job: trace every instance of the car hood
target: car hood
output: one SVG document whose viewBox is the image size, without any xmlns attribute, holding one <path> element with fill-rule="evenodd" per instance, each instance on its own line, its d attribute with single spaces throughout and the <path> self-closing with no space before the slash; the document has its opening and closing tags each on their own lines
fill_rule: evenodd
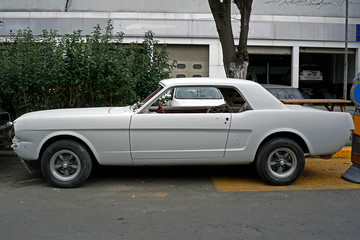
<svg viewBox="0 0 360 240">
<path fill-rule="evenodd" d="M 60 118 L 68 116 L 74 117 L 81 116 L 94 116 L 112 114 L 118 114 L 130 112 L 130 110 L 128 106 L 126 107 L 110 107 L 88 108 L 82 108 L 60 109 L 56 109 L 50 110 L 38 111 L 27 113 L 21 116 L 17 119 L 14 121 L 18 121 L 19 119 L 36 118 L 50 118 L 55 117 Z"/>
<path fill-rule="evenodd" d="M 66 109 L 62 109 L 39 111 L 27 113 L 21 116 L 14 121 L 15 129 L 30 129 L 34 130 L 53 129 L 74 129 L 95 128 L 99 128 L 114 127 L 115 121 L 111 120 L 120 116 L 127 116 L 124 118 L 129 118 L 132 113 L 129 107 L 100 107 L 98 108 L 82 108 Z"/>
<path fill-rule="evenodd" d="M 91 115 L 108 114 L 110 108 L 106 107 L 108 108 L 82 108 L 76 109 L 78 108 L 70 109 L 59 109 L 49 110 L 30 112 L 25 114 L 21 116 L 17 119 L 14 121 L 16 122 L 20 120 L 32 118 L 51 118 L 55 116 L 60 118 L 66 116 L 74 116 L 87 115 Z"/>
</svg>

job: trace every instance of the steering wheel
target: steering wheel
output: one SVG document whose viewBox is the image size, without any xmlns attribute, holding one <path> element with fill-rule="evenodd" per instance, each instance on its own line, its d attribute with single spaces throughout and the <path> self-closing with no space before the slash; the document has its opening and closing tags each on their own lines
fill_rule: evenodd
<svg viewBox="0 0 360 240">
<path fill-rule="evenodd" d="M 155 111 L 158 113 L 165 113 L 165 112 L 161 104 L 160 100 L 158 100 L 158 104 L 159 106 L 157 110 Z"/>
</svg>

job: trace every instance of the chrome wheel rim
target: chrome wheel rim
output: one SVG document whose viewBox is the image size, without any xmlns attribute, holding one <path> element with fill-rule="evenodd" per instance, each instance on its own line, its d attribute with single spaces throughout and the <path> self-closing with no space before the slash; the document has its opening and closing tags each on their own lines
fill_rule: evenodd
<svg viewBox="0 0 360 240">
<path fill-rule="evenodd" d="M 69 150 L 61 150 L 54 154 L 50 161 L 50 170 L 54 177 L 62 181 L 70 181 L 74 179 L 79 175 L 81 168 L 81 163 L 79 157 L 73 152 Z"/>
<path fill-rule="evenodd" d="M 297 163 L 297 159 L 295 154 L 291 149 L 287 148 L 277 148 L 277 149 L 270 153 L 270 154 L 268 158 L 268 168 L 273 175 L 280 178 L 284 178 L 288 177 L 294 173 L 296 169 Z"/>
</svg>

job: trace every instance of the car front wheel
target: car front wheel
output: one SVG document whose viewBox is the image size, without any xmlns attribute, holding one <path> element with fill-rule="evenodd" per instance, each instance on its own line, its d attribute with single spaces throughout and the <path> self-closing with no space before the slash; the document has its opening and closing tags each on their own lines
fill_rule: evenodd
<svg viewBox="0 0 360 240">
<path fill-rule="evenodd" d="M 301 147 L 294 141 L 290 139 L 284 138 L 278 138 L 269 141 L 262 146 L 258 152 L 256 159 L 256 168 L 259 175 L 263 180 L 269 184 L 281 186 L 282 185 L 288 185 L 296 181 L 303 171 L 305 164 L 305 160 L 304 153 Z"/>
<path fill-rule="evenodd" d="M 47 147 L 41 159 L 41 170 L 44 177 L 49 183 L 55 187 L 67 188 L 71 188 L 78 187 L 87 180 L 90 175 L 92 168 L 92 163 L 91 156 L 86 148 L 81 144 L 75 141 L 71 140 L 60 140 L 53 143 Z"/>
</svg>

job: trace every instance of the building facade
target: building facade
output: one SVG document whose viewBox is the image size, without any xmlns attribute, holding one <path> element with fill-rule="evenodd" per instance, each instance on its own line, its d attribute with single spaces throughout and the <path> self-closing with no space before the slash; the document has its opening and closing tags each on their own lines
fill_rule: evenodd
<svg viewBox="0 0 360 240">
<path fill-rule="evenodd" d="M 173 77 L 225 77 L 222 61 L 222 51 L 215 25 L 207 0 L 138 0 L 134 1 L 126 0 L 17 0 L 0 0 L 0 41 L 8 35 L 10 30 L 15 31 L 29 27 L 36 34 L 40 34 L 43 29 L 57 29 L 61 35 L 79 29 L 83 30 L 84 35 L 91 33 L 93 27 L 97 24 L 104 26 L 109 19 L 113 20 L 114 32 L 123 31 L 125 35 L 125 42 L 141 41 L 145 31 L 152 30 L 159 41 L 167 44 L 170 58 L 177 60 L 177 67 L 173 73 Z M 310 96 L 342 98 L 344 78 L 345 18 L 345 5 L 330 5 L 319 7 L 313 7 L 297 5 L 282 5 L 278 3 L 272 3 L 267 0 L 254 0 L 248 41 L 250 61 L 248 78 L 263 83 L 289 85 L 301 88 Z M 360 70 L 360 4 L 350 4 L 349 10 L 348 53 L 348 84 Z M 307 66 L 322 72 L 322 79 L 306 81 L 300 77 L 301 69 Z M 234 4 L 233 9 L 233 30 L 235 37 L 239 37 L 240 25 L 239 20 L 240 16 Z"/>
</svg>

